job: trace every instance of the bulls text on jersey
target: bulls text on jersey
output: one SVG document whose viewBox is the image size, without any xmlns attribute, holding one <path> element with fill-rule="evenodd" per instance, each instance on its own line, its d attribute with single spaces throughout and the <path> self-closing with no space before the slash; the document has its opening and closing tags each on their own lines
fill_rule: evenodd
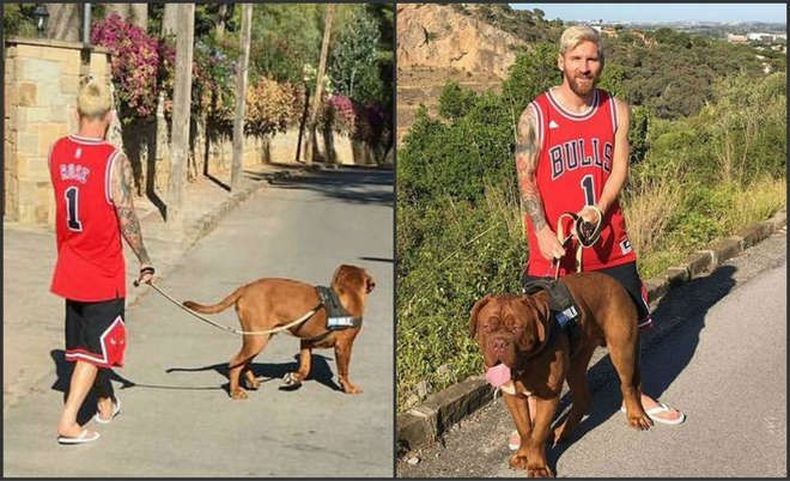
<svg viewBox="0 0 790 481">
<path fill-rule="evenodd" d="M 611 164 L 613 153 L 613 145 L 607 141 L 601 147 L 601 141 L 597 138 L 593 137 L 591 140 L 591 147 L 592 155 L 588 156 L 585 155 L 585 139 L 581 138 L 569 141 L 551 148 L 548 153 L 549 158 L 551 165 L 551 179 L 554 180 L 560 177 L 564 172 L 574 170 L 581 167 L 595 166 L 602 169 L 607 172 L 611 172 Z"/>
</svg>

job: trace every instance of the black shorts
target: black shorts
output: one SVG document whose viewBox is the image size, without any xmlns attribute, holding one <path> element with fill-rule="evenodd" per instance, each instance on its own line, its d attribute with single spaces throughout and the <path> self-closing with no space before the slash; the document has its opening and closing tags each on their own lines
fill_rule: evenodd
<svg viewBox="0 0 790 481">
<path fill-rule="evenodd" d="M 627 291 L 637 307 L 638 315 L 638 328 L 643 329 L 652 327 L 653 322 L 649 307 L 647 291 L 637 271 L 635 261 L 625 264 L 596 271 L 609 275 L 617 280 Z M 531 281 L 542 278 L 523 274 L 522 277 L 522 286 Z"/>
<path fill-rule="evenodd" d="M 106 301 L 94 302 L 84 302 L 66 299 L 66 317 L 65 328 L 66 348 L 65 357 L 66 361 L 85 361 L 102 368 L 121 367 L 123 363 L 126 345 L 126 332 L 124 319 L 125 305 L 125 298 L 121 298 Z"/>
</svg>

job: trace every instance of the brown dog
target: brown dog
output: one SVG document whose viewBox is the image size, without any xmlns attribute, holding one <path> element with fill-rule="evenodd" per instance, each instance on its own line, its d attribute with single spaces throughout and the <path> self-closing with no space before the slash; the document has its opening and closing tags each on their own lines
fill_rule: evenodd
<svg viewBox="0 0 790 481">
<path fill-rule="evenodd" d="M 243 331 L 253 332 L 270 330 L 298 319 L 320 305 L 321 301 L 314 286 L 295 280 L 275 278 L 262 278 L 239 288 L 217 304 L 208 306 L 189 301 L 184 302 L 185 306 L 197 312 L 210 314 L 217 313 L 234 304 Z M 321 308 L 307 320 L 288 329 L 291 334 L 300 338 L 300 356 L 298 372 L 286 374 L 285 382 L 291 386 L 297 386 L 309 375 L 311 364 L 311 349 L 334 347 L 340 385 L 345 393 L 356 394 L 363 392 L 348 379 L 352 343 L 362 327 L 349 327 L 341 330 L 327 331 L 327 310 Z M 341 303 L 352 317 L 362 317 L 368 295 L 375 287 L 375 282 L 365 269 L 349 265 L 341 265 L 335 270 L 330 287 L 337 293 Z M 233 399 L 244 399 L 248 396 L 240 386 L 240 374 L 244 371 L 247 388 L 256 389 L 261 385 L 249 367 L 250 362 L 262 351 L 272 334 L 243 335 L 241 351 L 229 362 L 229 393 Z"/>
<path fill-rule="evenodd" d="M 498 372 L 507 372 L 501 364 L 509 367 L 516 393 L 503 396 L 522 440 L 520 448 L 509 460 L 512 467 L 527 470 L 529 478 L 554 476 L 547 464 L 545 449 L 551 423 L 558 405 L 563 382 L 567 379 L 573 403 L 566 420 L 554 430 L 554 443 L 564 441 L 590 407 L 590 396 L 585 373 L 596 346 L 606 346 L 619 378 L 629 424 L 638 429 L 648 429 L 653 423 L 642 408 L 639 370 L 637 314 L 636 307 L 625 289 L 616 280 L 604 274 L 591 272 L 571 275 L 562 278 L 580 311 L 577 321 L 581 335 L 574 342 L 573 353 L 567 335 L 564 331 L 552 332 L 560 326 L 551 319 L 547 292 L 541 291 L 531 295 L 486 296 L 475 304 L 471 312 L 471 336 L 477 339 L 487 370 L 498 366 Z M 529 413 L 527 398 L 530 394 L 536 397 L 536 413 Z"/>
</svg>

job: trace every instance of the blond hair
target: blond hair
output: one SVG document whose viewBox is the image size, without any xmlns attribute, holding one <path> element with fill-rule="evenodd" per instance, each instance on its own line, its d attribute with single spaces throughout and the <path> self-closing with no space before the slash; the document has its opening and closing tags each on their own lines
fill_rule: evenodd
<svg viewBox="0 0 790 481">
<path fill-rule="evenodd" d="M 93 118 L 100 117 L 104 115 L 111 110 L 112 106 L 111 97 L 108 86 L 91 76 L 85 84 L 80 89 L 77 100 L 77 109 L 80 116 Z"/>
<path fill-rule="evenodd" d="M 585 41 L 589 41 L 596 44 L 601 61 L 603 61 L 604 53 L 601 38 L 598 32 L 594 29 L 586 25 L 574 25 L 564 30 L 560 39 L 560 55 L 562 55 L 568 51 L 575 48 L 581 43 Z"/>
</svg>

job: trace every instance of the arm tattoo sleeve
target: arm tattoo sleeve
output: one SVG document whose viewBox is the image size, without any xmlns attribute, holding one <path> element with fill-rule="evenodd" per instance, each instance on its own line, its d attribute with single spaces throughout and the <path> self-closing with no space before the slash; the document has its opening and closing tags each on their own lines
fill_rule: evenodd
<svg viewBox="0 0 790 481">
<path fill-rule="evenodd" d="M 539 149 L 535 125 L 536 120 L 531 108 L 527 107 L 522 114 L 519 120 L 515 153 L 516 167 L 521 201 L 532 221 L 536 231 L 542 229 L 546 224 L 543 204 L 535 182 L 535 172 L 537 164 Z"/>
<path fill-rule="evenodd" d="M 128 158 L 122 154 L 115 160 L 121 164 L 115 166 L 113 178 L 113 200 L 119 220 L 119 225 L 122 235 L 142 264 L 150 264 L 150 259 L 143 242 L 142 234 L 139 221 L 135 212 L 133 204 L 133 194 L 132 190 L 133 180 L 133 176 L 131 166 Z"/>
</svg>

